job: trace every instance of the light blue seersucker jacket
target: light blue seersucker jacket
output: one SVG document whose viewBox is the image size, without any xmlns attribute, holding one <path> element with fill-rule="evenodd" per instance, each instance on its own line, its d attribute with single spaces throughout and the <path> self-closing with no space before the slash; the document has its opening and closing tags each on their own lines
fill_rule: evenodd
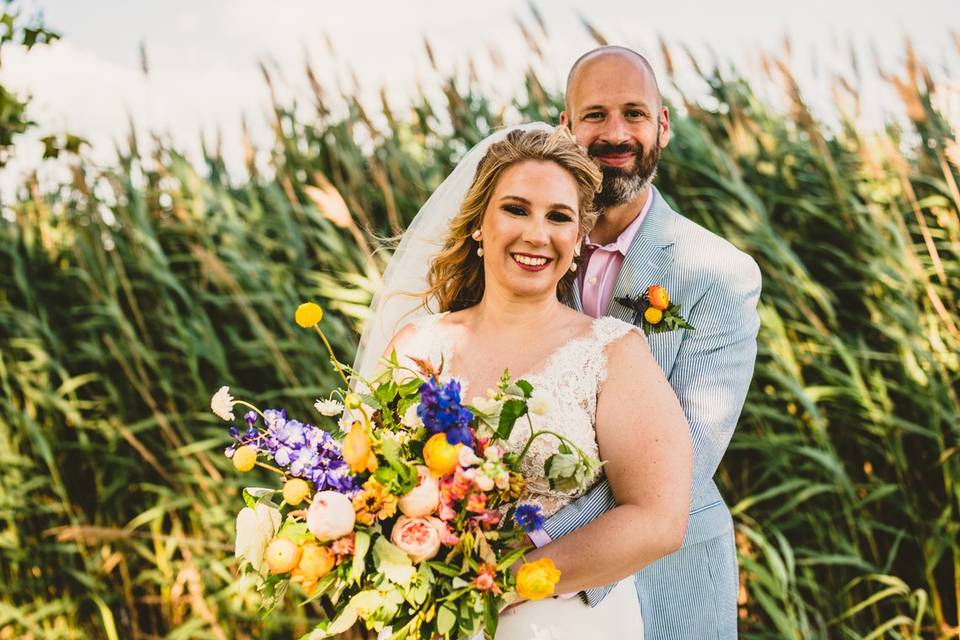
<svg viewBox="0 0 960 640">
<path fill-rule="evenodd" d="M 734 431 L 752 376 L 756 357 L 759 320 L 756 309 L 761 289 L 761 272 L 753 259 L 720 237 L 675 212 L 654 187 L 653 202 L 625 258 L 607 314 L 632 323 L 634 312 L 615 301 L 617 297 L 640 297 L 649 285 L 662 284 L 695 331 L 681 330 L 647 336 L 653 354 L 679 398 L 690 427 L 694 458 L 690 518 L 683 548 L 641 570 L 634 578 L 644 618 L 645 640 L 706 638 L 723 640 L 736 637 L 738 578 L 731 514 L 712 479 Z M 589 522 L 615 504 L 605 479 L 588 493 L 550 518 L 544 528 L 555 539 Z M 586 591 L 587 602 L 594 607 L 609 591 L 610 587 Z M 581 310 L 579 294 L 575 287 L 572 305 Z M 626 629 L 623 638 L 632 637 Z"/>
</svg>

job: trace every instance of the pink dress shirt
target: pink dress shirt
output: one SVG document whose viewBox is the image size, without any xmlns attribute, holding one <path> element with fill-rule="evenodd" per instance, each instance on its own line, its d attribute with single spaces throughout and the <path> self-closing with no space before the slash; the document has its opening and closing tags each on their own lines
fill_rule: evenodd
<svg viewBox="0 0 960 640">
<path fill-rule="evenodd" d="M 586 265 L 578 281 L 580 287 L 582 308 L 584 313 L 595 318 L 605 315 L 611 301 L 617 279 L 625 257 L 652 204 L 654 190 L 650 189 L 646 200 L 635 220 L 625 228 L 614 242 L 604 245 L 592 243 L 588 234 L 584 249 L 585 254 L 583 262 Z"/>
</svg>

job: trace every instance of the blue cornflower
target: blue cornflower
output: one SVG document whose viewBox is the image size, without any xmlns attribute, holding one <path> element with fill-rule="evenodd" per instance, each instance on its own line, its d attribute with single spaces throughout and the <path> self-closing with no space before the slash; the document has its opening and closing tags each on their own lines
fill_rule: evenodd
<svg viewBox="0 0 960 640">
<path fill-rule="evenodd" d="M 460 383 L 455 379 L 442 386 L 436 378 L 432 378 L 419 387 L 421 401 L 417 409 L 417 414 L 431 434 L 445 433 L 450 444 L 462 443 L 468 445 L 472 444 L 472 436 L 469 430 L 469 425 L 473 418 L 473 414 L 462 405 L 460 394 L 461 390 Z"/>
<path fill-rule="evenodd" d="M 517 506 L 513 516 L 518 525 L 528 533 L 544 528 L 544 518 L 541 512 L 541 506 L 532 504 L 522 504 Z"/>
</svg>

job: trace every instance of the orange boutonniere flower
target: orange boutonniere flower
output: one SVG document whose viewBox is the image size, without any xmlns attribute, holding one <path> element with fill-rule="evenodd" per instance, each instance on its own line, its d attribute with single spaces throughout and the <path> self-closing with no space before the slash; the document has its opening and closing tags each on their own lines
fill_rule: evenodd
<svg viewBox="0 0 960 640">
<path fill-rule="evenodd" d="M 656 284 L 647 288 L 643 295 L 635 298 L 624 297 L 616 298 L 617 302 L 634 312 L 633 323 L 642 327 L 646 334 L 666 332 L 681 328 L 691 330 L 696 330 L 680 315 L 680 305 L 671 303 L 669 294 L 663 286 Z"/>
</svg>

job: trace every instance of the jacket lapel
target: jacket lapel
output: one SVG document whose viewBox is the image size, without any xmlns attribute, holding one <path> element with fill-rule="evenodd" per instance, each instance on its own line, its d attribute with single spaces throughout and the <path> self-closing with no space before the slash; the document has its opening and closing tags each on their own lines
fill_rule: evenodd
<svg viewBox="0 0 960 640">
<path fill-rule="evenodd" d="M 613 295 L 605 315 L 613 316 L 628 322 L 633 322 L 634 311 L 617 302 L 616 298 L 642 296 L 642 290 L 651 285 L 661 283 L 673 259 L 670 248 L 673 243 L 672 226 L 674 212 L 655 188 L 651 186 L 651 195 L 654 199 L 647 214 L 630 246 L 615 284 Z M 579 310 L 579 291 L 575 296 Z"/>
</svg>

